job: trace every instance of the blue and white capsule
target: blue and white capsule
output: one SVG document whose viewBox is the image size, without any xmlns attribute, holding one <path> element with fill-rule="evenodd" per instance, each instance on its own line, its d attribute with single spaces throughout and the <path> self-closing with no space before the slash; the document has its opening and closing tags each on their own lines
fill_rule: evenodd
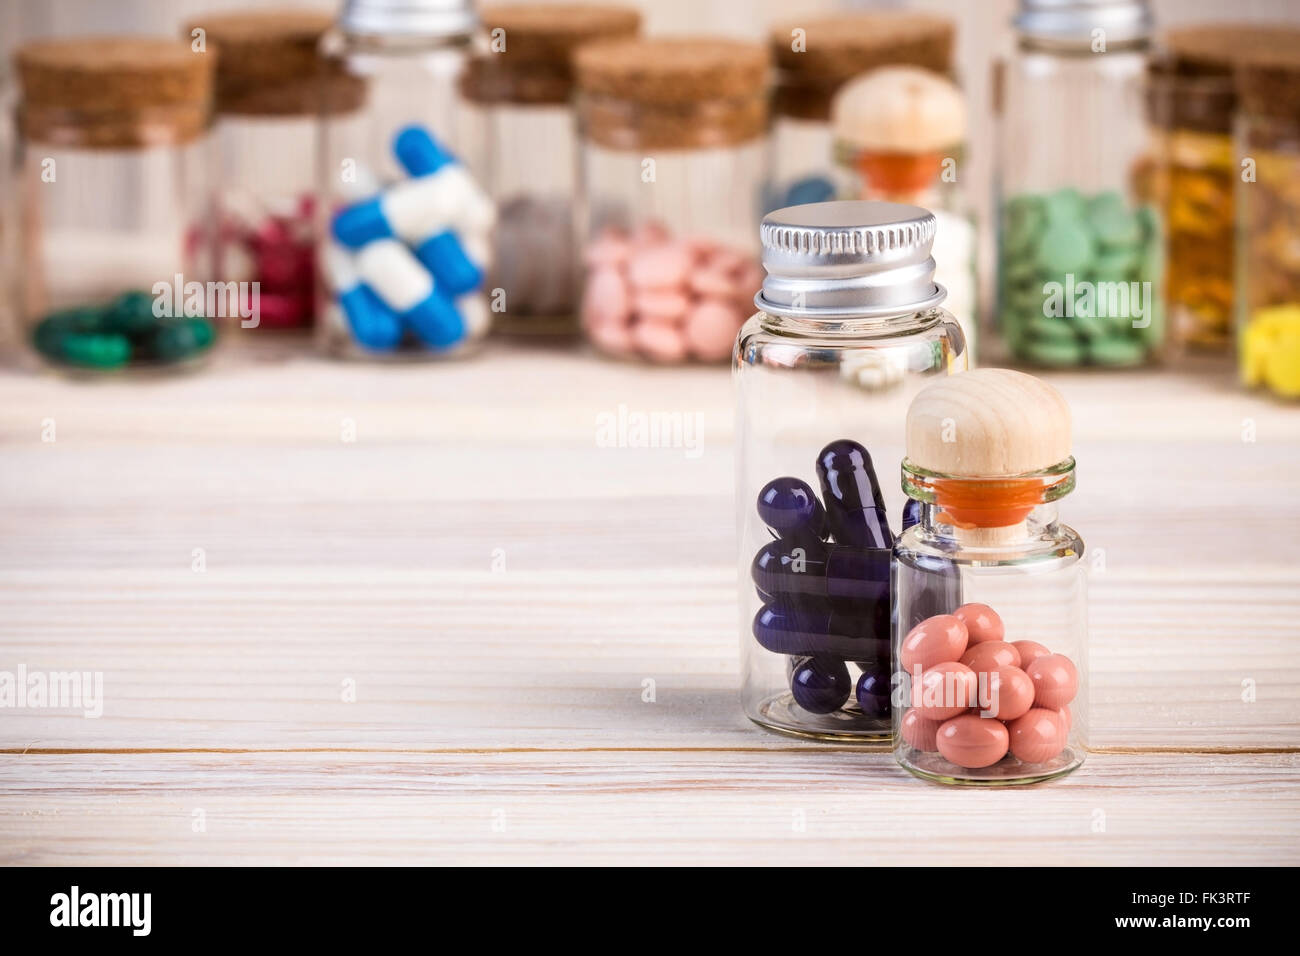
<svg viewBox="0 0 1300 956">
<path fill-rule="evenodd" d="M 405 245 L 394 239 L 379 239 L 366 244 L 355 256 L 357 273 L 425 344 L 434 348 L 449 348 L 466 338 L 466 323 L 450 298 L 437 287 L 435 280 Z"/>
<path fill-rule="evenodd" d="M 335 244 L 329 244 L 323 252 L 323 263 L 326 280 L 340 308 L 355 341 L 363 347 L 378 351 L 388 351 L 397 347 L 401 340 L 403 332 L 400 318 L 359 277 L 352 255 L 345 249 Z"/>
</svg>

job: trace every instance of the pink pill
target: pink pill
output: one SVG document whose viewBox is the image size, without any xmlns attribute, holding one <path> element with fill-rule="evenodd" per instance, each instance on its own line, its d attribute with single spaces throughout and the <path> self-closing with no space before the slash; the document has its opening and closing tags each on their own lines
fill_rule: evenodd
<svg viewBox="0 0 1300 956">
<path fill-rule="evenodd" d="M 918 750 L 928 752 L 936 752 L 938 748 L 936 742 L 936 734 L 942 722 L 922 717 L 917 710 L 908 709 L 904 714 L 900 723 L 900 733 L 905 743 Z"/>
<path fill-rule="evenodd" d="M 631 334 L 631 327 L 624 325 L 610 324 L 591 327 L 587 330 L 590 340 L 597 349 L 613 356 L 624 357 L 632 355 L 634 351 Z"/>
<path fill-rule="evenodd" d="M 1008 729 L 1001 721 L 981 718 L 970 714 L 964 714 L 946 721 L 940 727 L 936 736 L 937 749 L 948 761 L 964 768 L 975 769 L 990 766 L 998 762 L 1007 752 L 1009 744 Z"/>
<path fill-rule="evenodd" d="M 598 327 L 625 326 L 630 320 L 630 298 L 627 284 L 618 270 L 612 267 L 607 266 L 598 268 L 591 273 L 587 281 L 582 304 L 582 322 L 589 331 Z"/>
<path fill-rule="evenodd" d="M 953 615 L 936 615 L 919 622 L 905 637 L 901 645 L 900 655 L 903 668 L 910 672 L 917 666 L 927 669 L 941 662 L 957 662 L 967 648 L 968 637 L 965 624 Z"/>
<path fill-rule="evenodd" d="M 986 641 L 969 645 L 959 660 L 978 673 L 993 671 L 1000 667 L 1020 667 L 1020 653 L 1010 644 L 1000 641 Z"/>
<path fill-rule="evenodd" d="M 650 289 L 636 292 L 633 297 L 633 308 L 638 318 L 670 324 L 678 323 L 684 320 L 690 307 L 690 301 L 686 295 L 678 291 L 670 289 Z"/>
<path fill-rule="evenodd" d="M 685 285 L 692 264 L 690 252 L 682 244 L 662 244 L 634 249 L 628 264 L 628 276 L 633 285 L 642 289 L 670 289 Z"/>
<path fill-rule="evenodd" d="M 632 329 L 632 342 L 637 350 L 651 360 L 663 363 L 674 363 L 683 361 L 686 357 L 686 345 L 682 333 L 673 327 L 659 323 L 637 322 Z"/>
<path fill-rule="evenodd" d="M 1022 669 L 1027 669 L 1037 658 L 1051 654 L 1048 648 L 1037 642 L 1026 640 L 1011 642 L 1020 654 Z"/>
<path fill-rule="evenodd" d="M 1057 712 L 1062 722 L 1063 727 L 1067 737 L 1072 725 L 1072 714 L 1068 706 L 1062 706 Z"/>
<path fill-rule="evenodd" d="M 1057 713 L 1051 710 L 1036 707 L 1008 725 L 1010 736 L 1010 750 L 1015 757 L 1026 763 L 1040 763 L 1055 757 L 1063 750 L 1066 740 L 1066 732 Z"/>
<path fill-rule="evenodd" d="M 970 643 L 976 644 L 988 641 L 1003 641 L 1005 630 L 1000 616 L 987 604 L 969 603 L 961 606 L 952 613 L 967 626 Z"/>
<path fill-rule="evenodd" d="M 1025 669 L 1035 686 L 1035 706 L 1055 711 L 1071 702 L 1077 692 L 1078 680 L 1077 671 L 1072 661 L 1063 654 L 1049 654 L 1037 658 Z"/>
<path fill-rule="evenodd" d="M 1024 671 L 1015 666 L 1002 666 L 980 677 L 984 682 L 981 688 L 981 702 L 987 704 L 986 710 L 989 717 L 1007 721 L 1017 719 L 1029 711 L 1034 704 L 1035 689 L 1032 681 Z"/>
<path fill-rule="evenodd" d="M 666 242 L 670 237 L 669 230 L 661 223 L 652 221 L 643 223 L 636 228 L 632 236 L 632 242 L 637 245 L 651 245 Z"/>
<path fill-rule="evenodd" d="M 584 260 L 589 267 L 610 266 L 621 266 L 626 263 L 630 252 L 630 245 L 627 240 L 615 234 L 607 232 L 602 234 L 587 246 L 584 252 Z"/>
<path fill-rule="evenodd" d="M 959 715 L 978 703 L 977 678 L 974 672 L 967 666 L 955 661 L 943 661 L 924 671 L 919 681 L 912 681 L 911 706 L 919 711 L 920 716 L 930 719 L 942 721 Z"/>
<path fill-rule="evenodd" d="M 685 338 L 687 346 L 694 357 L 702 361 L 715 362 L 728 358 L 732 353 L 737 333 L 745 318 L 735 309 L 724 303 L 713 300 L 704 300 L 691 308 L 686 317 Z"/>
<path fill-rule="evenodd" d="M 702 296 L 726 299 L 734 298 L 737 293 L 734 281 L 728 273 L 710 267 L 696 270 L 690 275 L 689 284 L 692 291 Z"/>
</svg>

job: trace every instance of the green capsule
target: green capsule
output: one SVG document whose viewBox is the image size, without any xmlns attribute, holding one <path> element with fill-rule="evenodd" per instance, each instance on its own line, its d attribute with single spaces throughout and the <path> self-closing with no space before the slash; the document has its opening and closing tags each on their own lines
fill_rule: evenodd
<svg viewBox="0 0 1300 956">
<path fill-rule="evenodd" d="M 139 289 L 121 294 L 105 311 L 105 321 L 104 330 L 125 335 L 138 342 L 151 336 L 160 325 L 166 320 L 155 315 L 153 310 L 154 300 L 152 295 Z"/>
<path fill-rule="evenodd" d="M 149 358 L 163 362 L 175 362 L 185 360 L 209 347 L 215 339 L 215 330 L 208 320 L 196 317 L 168 321 L 156 330 L 147 342 L 145 353 Z"/>
<path fill-rule="evenodd" d="M 1023 343 L 1019 354 L 1024 358 L 1038 365 L 1053 367 L 1070 367 L 1080 365 L 1084 357 L 1083 345 L 1077 341 L 1054 341 L 1030 339 Z"/>
<path fill-rule="evenodd" d="M 131 356 L 131 347 L 126 337 L 118 334 L 88 332 L 65 332 L 59 340 L 57 357 L 70 364 L 97 369 L 114 369 L 126 364 Z"/>
<path fill-rule="evenodd" d="M 1110 336 L 1091 341 L 1088 346 L 1088 356 L 1094 363 L 1110 366 L 1130 366 L 1140 364 L 1146 356 L 1147 348 L 1140 340 L 1129 337 Z"/>
</svg>

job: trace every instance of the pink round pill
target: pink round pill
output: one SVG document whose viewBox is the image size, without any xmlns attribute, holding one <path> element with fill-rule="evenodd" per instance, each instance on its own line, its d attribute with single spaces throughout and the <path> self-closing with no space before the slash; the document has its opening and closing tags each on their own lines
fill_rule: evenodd
<svg viewBox="0 0 1300 956">
<path fill-rule="evenodd" d="M 971 714 L 963 714 L 946 721 L 940 727 L 936 736 L 936 743 L 939 751 L 945 759 L 963 768 L 976 769 L 991 766 L 1006 756 L 1009 744 L 1008 729 L 1001 721 L 981 718 Z"/>
<path fill-rule="evenodd" d="M 1020 666 L 1026 670 L 1037 658 L 1051 654 L 1050 650 L 1042 644 L 1027 640 L 1011 642 L 1020 654 L 1021 660 Z"/>
<path fill-rule="evenodd" d="M 903 668 L 910 672 L 917 666 L 927 669 L 941 662 L 954 662 L 959 660 L 967 647 L 968 637 L 965 624 L 953 615 L 935 615 L 920 622 L 908 632 L 901 644 L 900 655 Z"/>
<path fill-rule="evenodd" d="M 686 357 L 686 346 L 683 334 L 672 326 L 654 322 L 637 322 L 632 329 L 632 343 L 638 351 L 653 361 L 665 363 L 674 363 L 683 361 Z"/>
<path fill-rule="evenodd" d="M 621 266 L 626 263 L 630 252 L 630 245 L 626 239 L 612 232 L 604 232 L 589 244 L 584 251 L 584 260 L 588 266 L 595 268 L 601 266 Z"/>
<path fill-rule="evenodd" d="M 1008 725 L 1010 736 L 1010 749 L 1013 755 L 1025 763 L 1040 763 L 1055 757 L 1064 749 L 1067 734 L 1057 713 L 1051 710 L 1036 707 Z"/>
<path fill-rule="evenodd" d="M 1010 644 L 1000 641 L 986 641 L 969 645 L 959 660 L 978 673 L 993 671 L 1000 667 L 1020 667 L 1020 653 Z"/>
<path fill-rule="evenodd" d="M 1035 689 L 1032 681 L 1024 671 L 1015 666 L 1003 666 L 981 676 L 984 683 L 981 687 L 981 702 L 987 704 L 986 711 L 990 717 L 1005 721 L 1017 719 L 1029 711 L 1034 705 Z"/>
<path fill-rule="evenodd" d="M 900 723 L 900 733 L 904 741 L 913 748 L 926 752 L 934 752 L 938 750 L 936 742 L 936 734 L 942 722 L 923 717 L 915 709 L 909 709 L 904 714 Z"/>
<path fill-rule="evenodd" d="M 693 306 L 687 314 L 684 333 L 687 346 L 694 357 L 702 361 L 714 362 L 724 360 L 731 355 L 739 328 L 743 321 L 743 316 L 734 308 L 724 303 L 713 300 L 704 300 Z"/>
<path fill-rule="evenodd" d="M 1068 706 L 1063 706 L 1056 711 L 1062 722 L 1063 727 L 1067 737 L 1072 725 L 1072 714 Z"/>
<path fill-rule="evenodd" d="M 587 331 L 592 344 L 605 353 L 618 357 L 626 357 L 634 353 L 630 326 L 617 324 L 591 326 Z"/>
<path fill-rule="evenodd" d="M 1054 711 L 1070 703 L 1077 692 L 1078 680 L 1077 671 L 1072 661 L 1063 654 L 1049 654 L 1037 658 L 1026 668 L 1026 672 L 1033 682 L 1035 689 L 1035 706 Z"/>
<path fill-rule="evenodd" d="M 639 319 L 668 324 L 677 324 L 684 320 L 690 307 L 690 301 L 686 295 L 673 289 L 650 289 L 636 292 L 633 297 L 633 309 Z"/>
<path fill-rule="evenodd" d="M 736 290 L 734 282 L 729 274 L 711 267 L 706 267 L 692 272 L 689 279 L 690 289 L 701 296 L 729 299 L 735 296 Z"/>
<path fill-rule="evenodd" d="M 679 287 L 685 283 L 692 264 L 690 252 L 681 244 L 665 243 L 657 245 L 640 247 L 633 250 L 628 265 L 628 276 L 633 286 L 643 289 L 662 289 Z"/>
<path fill-rule="evenodd" d="M 1003 641 L 1005 630 L 1000 616 L 989 605 L 978 603 L 968 603 L 959 607 L 952 613 L 967 626 L 970 643 L 976 644 L 988 641 Z"/>
<path fill-rule="evenodd" d="M 919 711 L 919 715 L 928 719 L 942 721 L 959 715 L 978 703 L 977 676 L 968 666 L 955 661 L 942 661 L 923 671 L 919 681 L 913 681 L 911 691 L 911 706 Z"/>
<path fill-rule="evenodd" d="M 630 319 L 630 298 L 627 284 L 618 270 L 609 266 L 596 268 L 588 277 L 582 303 L 582 323 L 589 331 L 598 327 L 626 326 Z"/>
</svg>

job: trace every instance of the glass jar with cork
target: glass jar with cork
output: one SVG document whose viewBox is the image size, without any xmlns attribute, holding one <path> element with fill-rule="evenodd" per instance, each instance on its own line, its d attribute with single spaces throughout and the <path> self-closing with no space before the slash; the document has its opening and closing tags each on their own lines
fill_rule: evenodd
<svg viewBox="0 0 1300 956">
<path fill-rule="evenodd" d="M 1294 31 L 1278 33 L 1273 41 L 1257 46 L 1239 73 L 1241 109 L 1237 132 L 1238 153 L 1244 168 L 1237 184 L 1238 228 L 1237 348 L 1242 378 L 1246 385 L 1261 387 L 1284 399 L 1300 399 L 1300 46 Z"/>
<path fill-rule="evenodd" d="M 579 223 L 585 273 L 581 310 L 582 328 L 595 348 L 608 355 L 666 363 L 726 361 L 761 281 L 755 239 L 768 161 L 768 54 L 762 46 L 723 39 L 696 37 L 598 42 L 582 47 L 575 55 L 581 172 Z"/>
<path fill-rule="evenodd" d="M 999 127 L 998 208 L 997 322 L 1011 356 L 1031 365 L 1050 367 L 1142 365 L 1158 358 L 1163 343 L 1162 234 L 1157 207 L 1143 196 L 1142 178 L 1150 153 L 1145 91 L 1153 21 L 1147 0 L 1020 0 L 1015 51 L 1000 72 L 994 96 Z"/>
<path fill-rule="evenodd" d="M 16 279 L 17 315 L 36 354 L 58 369 L 80 372 L 188 368 L 207 354 L 214 342 L 216 313 L 238 308 L 211 290 L 210 240 L 205 231 L 211 220 L 210 170 L 205 150 L 212 118 L 213 60 L 180 41 L 160 38 L 96 37 L 31 42 L 15 51 L 16 73 L 21 90 L 18 106 Z"/>
<path fill-rule="evenodd" d="M 332 110 L 321 117 L 321 192 L 326 222 L 320 251 L 321 295 L 315 334 L 323 351 L 342 358 L 382 360 L 430 360 L 471 354 L 490 329 L 491 313 L 484 288 L 495 209 L 481 183 L 483 152 L 482 117 L 464 101 L 459 85 L 479 23 L 471 0 L 346 0 L 337 23 L 320 41 L 325 73 L 358 86 L 357 108 Z"/>
<path fill-rule="evenodd" d="M 318 216 L 314 201 L 319 170 L 317 121 L 320 115 L 356 109 L 360 102 L 361 84 L 341 74 L 326 75 L 318 50 L 319 41 L 333 21 L 329 15 L 300 9 L 267 9 L 201 15 L 185 27 L 185 39 L 216 56 L 216 120 L 213 146 L 219 172 L 215 270 L 220 280 L 238 284 L 241 306 L 239 325 L 246 329 L 299 329 L 312 326 L 316 299 L 315 263 Z"/>
<path fill-rule="evenodd" d="M 470 62 L 461 84 L 468 100 L 480 108 L 487 134 L 484 183 L 498 206 L 499 216 L 494 235 L 494 264 L 486 283 L 491 290 L 501 289 L 501 307 L 496 317 L 497 330 L 509 334 L 576 334 L 579 275 L 574 216 L 578 170 L 576 125 L 572 105 L 573 89 L 572 52 L 592 41 L 635 37 L 640 27 L 640 14 L 632 8 L 612 5 L 508 4 L 483 9 L 484 48 Z"/>
<path fill-rule="evenodd" d="M 950 19 L 930 14 L 890 10 L 880 10 L 795 19 L 774 26 L 769 33 L 769 47 L 778 72 L 774 93 L 772 135 L 773 147 L 772 176 L 767 195 L 767 209 L 842 198 L 869 198 L 855 189 L 856 170 L 837 164 L 831 120 L 833 99 L 845 82 L 884 66 L 911 66 L 946 75 L 950 72 L 955 26 Z"/>
<path fill-rule="evenodd" d="M 756 301 L 760 310 L 744 326 L 735 349 L 737 476 L 742 704 L 748 718 L 768 730 L 815 739 L 884 744 L 891 734 L 890 551 L 896 531 L 908 524 L 903 497 L 886 470 L 903 457 L 904 417 L 909 401 L 927 382 L 967 368 L 966 346 L 960 326 L 944 308 L 931 251 L 937 223 L 932 213 L 917 207 L 883 202 L 840 201 L 791 207 L 771 213 L 761 223 L 763 265 L 768 273 Z"/>
<path fill-rule="evenodd" d="M 1058 519 L 1057 504 L 1075 485 L 1068 406 L 1054 387 L 1022 372 L 992 368 L 970 371 L 927 386 L 912 401 L 906 416 L 906 457 L 902 466 L 903 489 L 917 508 L 917 521 L 894 542 L 893 714 L 895 756 L 904 769 L 942 783 L 977 785 L 1031 784 L 1070 772 L 1084 761 L 1087 724 L 1087 607 L 1082 538 Z"/>
</svg>

